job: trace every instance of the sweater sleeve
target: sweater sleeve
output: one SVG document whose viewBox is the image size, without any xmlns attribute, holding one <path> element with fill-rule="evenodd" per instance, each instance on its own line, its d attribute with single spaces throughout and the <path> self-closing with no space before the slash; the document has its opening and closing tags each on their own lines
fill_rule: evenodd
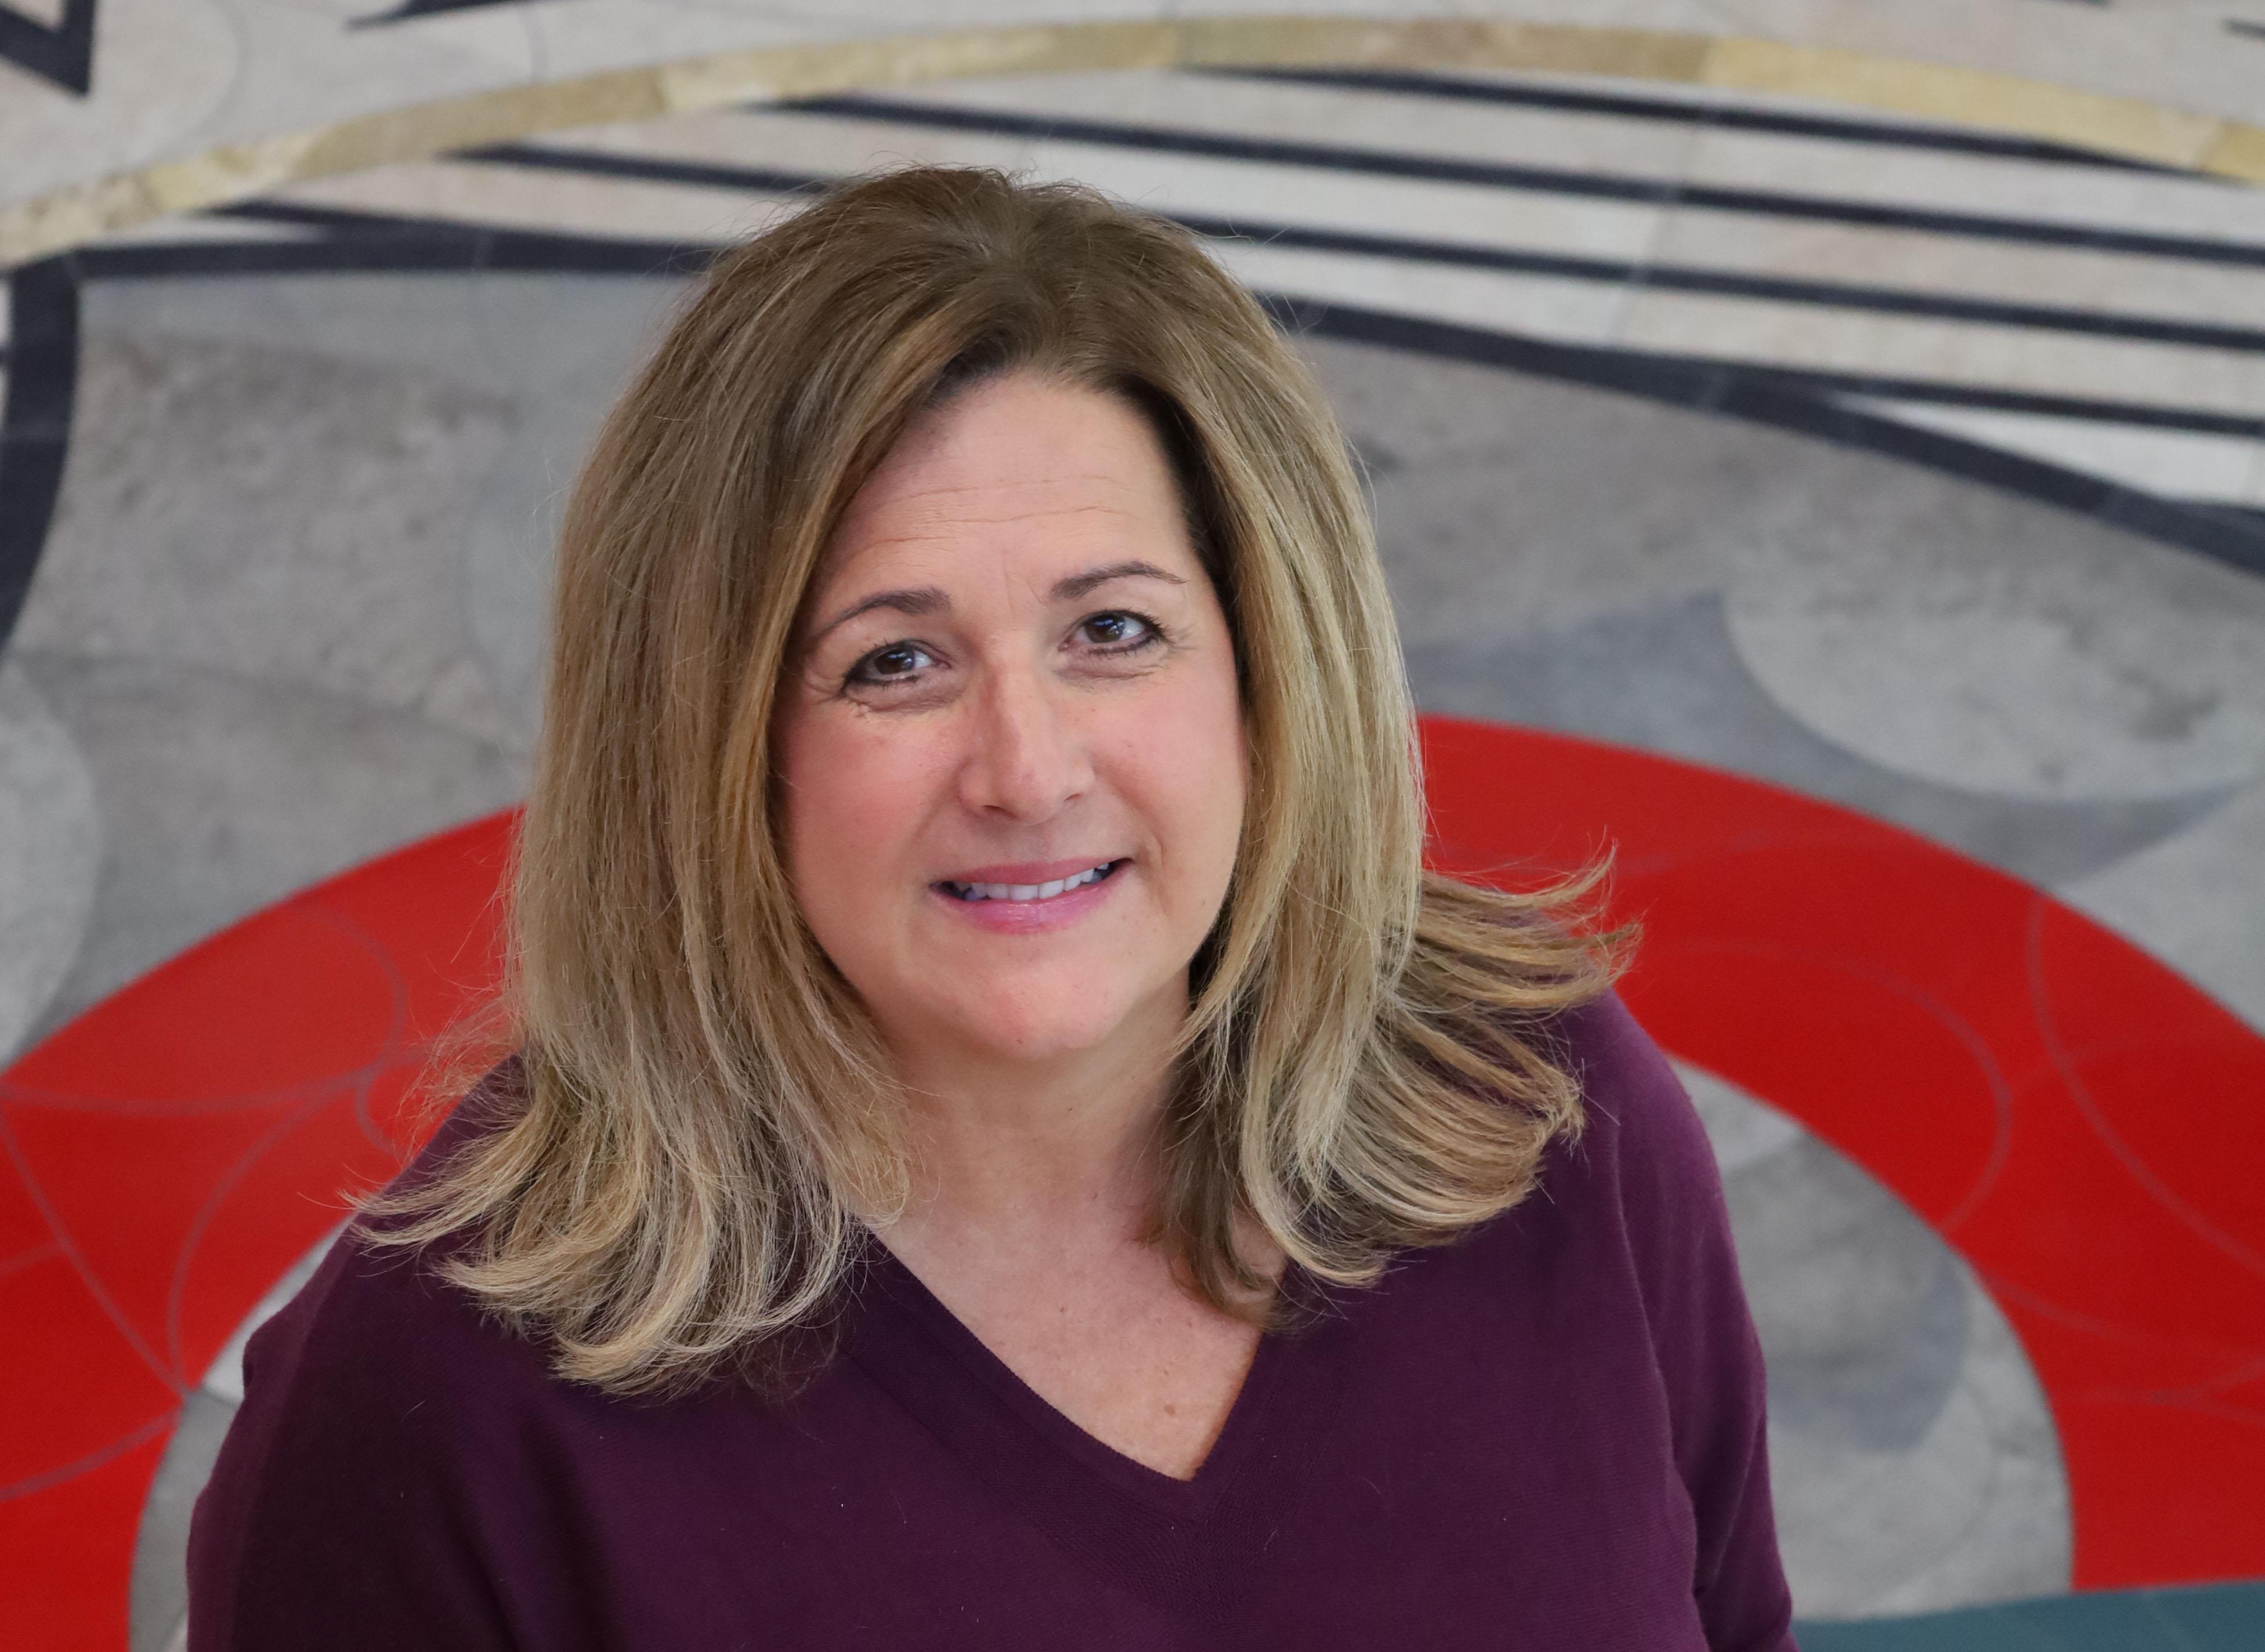
<svg viewBox="0 0 2265 1652">
<path fill-rule="evenodd" d="M 1592 1037 L 1583 1041 L 1581 1062 L 1593 1130 L 1606 1136 L 1616 1167 L 1624 1233 L 1669 1410 L 1676 1464 L 1691 1500 L 1696 1532 L 1693 1591 L 1709 1646 L 1717 1652 L 1792 1652 L 1791 1604 L 1776 1541 L 1769 1482 L 1763 1356 L 1741 1284 L 1718 1168 L 1695 1109 L 1659 1050 L 1615 999 L 1591 1008 Z"/>
</svg>

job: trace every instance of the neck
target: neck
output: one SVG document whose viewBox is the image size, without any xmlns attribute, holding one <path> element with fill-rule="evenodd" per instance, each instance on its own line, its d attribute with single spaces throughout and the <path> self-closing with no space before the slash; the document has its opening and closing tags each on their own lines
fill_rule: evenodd
<svg viewBox="0 0 2265 1652">
<path fill-rule="evenodd" d="M 1158 1187 L 1160 1130 L 1170 1082 L 1169 1055 L 1177 1022 L 1163 1026 L 1128 1025 L 1097 1047 L 1035 1060 L 986 1052 L 937 1048 L 898 1052 L 898 1065 L 910 1095 L 912 1139 L 918 1164 L 914 1204 L 904 1220 L 921 1229 L 1000 1235 L 1043 1229 L 1119 1242 L 1146 1230 Z"/>
</svg>

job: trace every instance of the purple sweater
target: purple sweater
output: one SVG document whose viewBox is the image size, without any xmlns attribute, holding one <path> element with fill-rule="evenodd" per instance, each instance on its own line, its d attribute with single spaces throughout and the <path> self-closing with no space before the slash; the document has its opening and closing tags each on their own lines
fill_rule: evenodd
<svg viewBox="0 0 2265 1652">
<path fill-rule="evenodd" d="M 340 1242 L 306 1288 L 250 1343 L 244 1403 L 196 1511 L 190 1549 L 192 1652 L 645 1648 L 1333 1648 L 1437 1646 L 1644 1652 L 1792 1647 L 1767 1489 L 1762 1360 L 1740 1289 L 1716 1171 L 1698 1120 L 1665 1062 L 1622 1008 L 1608 1000 L 1564 1023 L 1590 1112 L 1585 1136 L 1550 1153 L 1540 1192 L 1453 1246 L 1407 1254 L 1373 1289 L 1306 1292 L 1327 1311 L 1302 1330 L 1265 1337 L 1220 1437 L 1192 1481 L 1176 1481 L 1103 1445 L 1041 1401 L 876 1243 L 837 1357 L 784 1405 L 727 1384 L 668 1403 L 613 1400 L 552 1378 L 538 1349 L 498 1328 L 426 1268 Z"/>
</svg>

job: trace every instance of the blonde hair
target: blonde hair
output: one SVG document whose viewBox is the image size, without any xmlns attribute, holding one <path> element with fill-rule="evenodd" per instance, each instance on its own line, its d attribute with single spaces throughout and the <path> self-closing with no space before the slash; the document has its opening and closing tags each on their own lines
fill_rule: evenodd
<svg viewBox="0 0 2265 1652">
<path fill-rule="evenodd" d="M 607 424 L 574 492 L 562 534 L 546 713 L 516 865 L 506 1014 L 523 1075 L 513 1108 L 426 1177 L 382 1200 L 375 1243 L 448 1245 L 446 1273 L 507 1321 L 547 1342 L 560 1375 L 622 1393 L 681 1388 L 823 1321 L 862 1235 L 903 1207 L 909 1181 L 899 1097 L 870 1024 L 799 918 L 778 841 L 769 731 L 801 606 L 841 513 L 911 420 L 960 383 L 1018 369 L 1129 397 L 1154 420 L 1180 473 L 1192 528 L 1235 635 L 1251 768 L 1243 832 L 1225 908 L 1198 957 L 1169 1109 L 1157 1236 L 1204 1299 L 1248 1314 L 1269 1284 L 1236 1247 L 1237 1223 L 1256 1219 L 1299 1267 L 1341 1284 L 1373 1282 L 1395 1248 L 1444 1242 L 1521 1199 L 1550 1140 L 1579 1126 L 1578 1085 L 1546 1054 L 1548 1019 L 1604 990 L 1616 954 L 1584 921 L 1595 874 L 1518 896 L 1427 874 L 1412 712 L 1366 501 L 1340 430 L 1307 370 L 1256 303 L 1183 230 L 1074 185 L 1025 186 L 987 170 L 913 168 L 850 181 L 719 259 Z"/>
</svg>

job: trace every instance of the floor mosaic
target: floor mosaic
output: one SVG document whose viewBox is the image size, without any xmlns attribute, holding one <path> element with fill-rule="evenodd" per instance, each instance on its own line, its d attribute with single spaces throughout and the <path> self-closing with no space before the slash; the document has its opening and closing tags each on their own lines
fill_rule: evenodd
<svg viewBox="0 0 2265 1652">
<path fill-rule="evenodd" d="M 949 81 L 589 126 L 294 182 L 214 214 L 156 217 L 10 273 L 0 458 L 0 1320 L 42 1328 L 0 1365 L 0 1639 L 62 1647 L 174 1644 L 186 1512 L 234 1401 L 230 1345 L 337 1219 L 331 1195 L 401 1150 L 389 1098 L 477 963 L 500 817 L 522 788 L 538 679 L 544 543 L 592 426 L 703 254 L 847 171 L 917 157 L 1082 177 L 1197 227 L 1314 359 L 1366 468 L 1431 747 L 1443 855 L 1488 864 L 1614 841 L 1655 937 L 1630 998 L 1679 1061 L 1715 1140 L 1771 1371 L 1775 1488 L 1808 1647 L 2235 1647 L 2264 1636 L 2265 1527 L 2256 1505 L 2265 1220 L 2252 1175 L 2265 1081 L 2265 195 L 2225 179 L 1987 123 L 1659 78 L 1366 65 L 1234 75 L 1136 71 Z M 91 18 L 102 146 L 7 171 L 8 201 L 213 142 L 307 126 L 349 63 L 390 65 L 353 95 L 403 102 L 625 62 L 630 18 L 669 15 L 639 61 L 773 43 L 703 11 L 590 1 L 316 6 L 56 1 L 31 73 L 62 86 Z M 2105 90 L 2143 95 L 2163 65 L 2254 44 L 2194 12 Z M 102 69 L 106 40 L 146 24 L 178 60 L 135 124 L 114 102 L 155 69 Z M 2049 65 L 2039 14 L 2131 31 L 2138 11 L 2021 1 L 2003 33 Z M 1772 1025 L 1708 995 L 1726 954 L 1775 982 Z M 1897 28 L 1845 6 L 1835 46 L 1889 51 Z M 2240 115 L 2239 81 L 2214 66 L 2192 98 Z M 1631 27 L 1698 28 L 1675 8 L 1628 6 Z M 0 78 L 0 153 L 29 114 Z M 0 77 L 28 61 L 0 4 Z M 1880 1050 L 1855 1081 L 1818 1050 Z"/>
</svg>

